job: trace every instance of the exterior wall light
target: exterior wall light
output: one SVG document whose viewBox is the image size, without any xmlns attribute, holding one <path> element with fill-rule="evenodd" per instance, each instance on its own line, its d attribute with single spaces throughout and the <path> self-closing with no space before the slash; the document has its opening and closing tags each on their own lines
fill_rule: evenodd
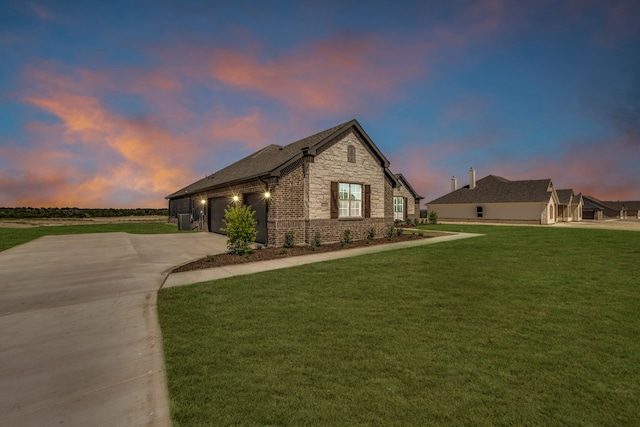
<svg viewBox="0 0 640 427">
<path fill-rule="evenodd" d="M 264 193 L 264 197 L 265 199 L 269 199 L 271 197 L 271 193 L 269 191 L 265 191 Z"/>
<path fill-rule="evenodd" d="M 239 200 L 239 196 L 238 195 L 234 195 L 233 197 L 233 201 L 236 202 L 240 201 Z"/>
</svg>

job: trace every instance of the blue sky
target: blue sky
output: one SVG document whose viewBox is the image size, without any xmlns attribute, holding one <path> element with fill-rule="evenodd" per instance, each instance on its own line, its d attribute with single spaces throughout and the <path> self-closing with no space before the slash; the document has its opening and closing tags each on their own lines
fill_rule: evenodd
<svg viewBox="0 0 640 427">
<path fill-rule="evenodd" d="M 0 3 L 0 206 L 162 207 L 166 195 L 271 143 L 283 145 L 355 117 L 391 162 L 392 171 L 404 174 L 427 202 L 448 192 L 452 174 L 465 186 L 469 167 L 475 167 L 479 178 L 493 173 L 509 179 L 552 179 L 557 188 L 568 188 L 606 200 L 640 200 L 640 9 L 638 0 L 571 0 L 524 2 L 495 0 L 396 2 L 357 1 L 241 2 L 187 1 L 7 1 Z"/>
</svg>

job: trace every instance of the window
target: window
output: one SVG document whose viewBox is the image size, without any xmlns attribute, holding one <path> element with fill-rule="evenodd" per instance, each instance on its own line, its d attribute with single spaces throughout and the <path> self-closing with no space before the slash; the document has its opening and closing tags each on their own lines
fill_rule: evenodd
<svg viewBox="0 0 640 427">
<path fill-rule="evenodd" d="M 477 212 L 477 216 L 478 218 L 482 218 L 483 216 L 483 207 L 481 206 L 477 206 L 476 210 Z"/>
<path fill-rule="evenodd" d="M 339 183 L 339 217 L 362 217 L 362 184 Z"/>
<path fill-rule="evenodd" d="M 354 146 L 350 145 L 347 148 L 347 158 L 348 162 L 355 163 L 356 161 L 356 151 Z"/>
<path fill-rule="evenodd" d="M 404 220 L 404 198 L 402 197 L 394 197 L 394 201 L 393 205 L 394 211 L 394 220 Z"/>
</svg>

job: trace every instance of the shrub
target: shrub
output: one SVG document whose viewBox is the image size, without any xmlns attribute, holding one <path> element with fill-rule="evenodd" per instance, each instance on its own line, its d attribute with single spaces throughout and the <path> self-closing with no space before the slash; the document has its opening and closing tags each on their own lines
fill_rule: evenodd
<svg viewBox="0 0 640 427">
<path fill-rule="evenodd" d="M 214 262 L 215 260 L 215 255 L 206 255 L 206 261 L 209 262 Z"/>
<path fill-rule="evenodd" d="M 367 242 L 369 242 L 374 239 L 376 235 L 376 231 L 375 227 L 373 227 L 367 231 L 366 234 L 365 238 Z"/>
<path fill-rule="evenodd" d="M 413 224 L 413 220 L 411 218 L 407 218 L 405 221 L 406 225 L 408 226 L 412 226 Z"/>
<path fill-rule="evenodd" d="M 349 229 L 345 229 L 343 233 L 343 237 L 340 243 L 347 244 L 352 242 L 351 233 Z"/>
<path fill-rule="evenodd" d="M 289 250 L 285 247 L 281 247 L 283 248 L 280 248 L 279 252 L 281 255 L 285 255 L 288 254 Z"/>
<path fill-rule="evenodd" d="M 436 211 L 431 211 L 429 214 L 429 223 L 432 224 L 437 224 L 438 222 L 438 215 Z"/>
<path fill-rule="evenodd" d="M 225 227 L 221 230 L 227 232 L 227 247 L 230 254 L 244 255 L 247 256 L 252 252 L 252 246 L 256 239 L 257 232 L 256 229 L 256 221 L 254 218 L 255 213 L 248 204 L 241 206 L 232 206 L 225 209 L 225 216 L 223 220 Z"/>
<path fill-rule="evenodd" d="M 396 228 L 396 234 L 398 237 L 402 236 L 403 232 L 403 229 L 401 228 Z"/>
<path fill-rule="evenodd" d="M 387 233 L 386 234 L 388 239 L 391 240 L 391 239 L 395 234 L 395 229 L 392 225 L 387 231 Z"/>
<path fill-rule="evenodd" d="M 295 234 L 293 231 L 289 231 L 285 233 L 283 246 L 286 248 L 291 248 L 294 246 L 295 240 Z"/>
<path fill-rule="evenodd" d="M 401 225 L 402 221 L 399 219 L 395 219 L 394 222 L 394 226 L 397 227 Z"/>
<path fill-rule="evenodd" d="M 321 244 L 321 236 L 320 232 L 316 231 L 314 235 L 314 237 L 310 245 L 312 251 L 315 251 L 317 247 L 319 247 Z"/>
</svg>

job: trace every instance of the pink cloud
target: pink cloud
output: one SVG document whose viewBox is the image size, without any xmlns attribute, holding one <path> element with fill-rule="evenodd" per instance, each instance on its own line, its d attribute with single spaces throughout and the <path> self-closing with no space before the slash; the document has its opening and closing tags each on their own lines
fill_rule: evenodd
<svg viewBox="0 0 640 427">
<path fill-rule="evenodd" d="M 594 36 L 595 42 L 601 45 L 610 46 L 626 41 L 634 37 L 640 31 L 640 27 L 638 21 L 640 18 L 640 3 L 636 0 L 619 0 L 604 3 L 606 4 L 604 13 L 606 18 L 605 26 Z"/>
<path fill-rule="evenodd" d="M 261 60 L 254 54 L 225 49 L 214 50 L 209 57 L 209 76 L 229 87 L 255 92 L 293 108 L 344 113 L 364 105 L 371 100 L 393 95 L 393 90 L 405 81 L 422 75 L 425 71 L 422 59 L 429 47 L 419 44 L 401 47 L 388 45 L 384 40 L 374 37 L 337 39 L 316 43 L 309 47 L 302 48 L 268 61 Z"/>
</svg>

